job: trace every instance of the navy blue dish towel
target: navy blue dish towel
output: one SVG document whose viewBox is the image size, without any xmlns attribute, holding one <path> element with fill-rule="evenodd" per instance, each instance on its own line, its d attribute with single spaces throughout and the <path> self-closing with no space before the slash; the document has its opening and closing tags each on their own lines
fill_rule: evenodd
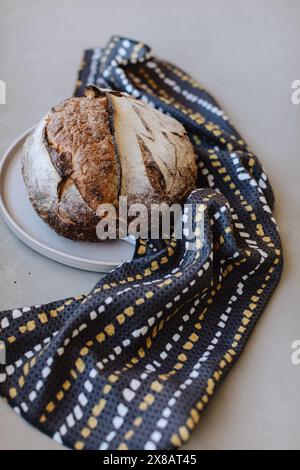
<svg viewBox="0 0 300 470">
<path fill-rule="evenodd" d="M 192 431 L 199 422 L 203 411 L 245 346 L 248 338 L 279 281 L 283 265 L 281 242 L 273 214 L 274 197 L 268 178 L 257 158 L 250 150 L 213 97 L 195 80 L 177 66 L 155 57 L 149 47 L 140 42 L 114 36 L 104 49 L 86 50 L 79 75 L 75 95 L 81 96 L 86 85 L 93 84 L 129 93 L 179 120 L 185 127 L 196 151 L 198 167 L 198 188 L 190 194 L 187 201 L 194 206 L 193 217 L 203 218 L 203 243 L 196 250 L 188 250 L 184 240 L 138 240 L 133 260 L 125 263 L 102 278 L 87 295 L 82 295 L 31 308 L 18 308 L 0 313 L 0 338 L 6 349 L 6 363 L 0 369 L 0 393 L 18 413 L 34 426 L 64 445 L 76 449 L 167 449 L 179 447 L 189 439 Z"/>
</svg>

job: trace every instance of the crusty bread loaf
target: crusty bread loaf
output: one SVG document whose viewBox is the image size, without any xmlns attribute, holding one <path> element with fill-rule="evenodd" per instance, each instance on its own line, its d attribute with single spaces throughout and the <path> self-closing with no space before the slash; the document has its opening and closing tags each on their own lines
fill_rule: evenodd
<svg viewBox="0 0 300 470">
<path fill-rule="evenodd" d="M 119 196 L 128 196 L 128 205 L 137 202 L 143 203 L 149 208 L 152 203 L 168 203 L 181 202 L 189 191 L 195 187 L 196 175 L 195 155 L 192 146 L 182 125 L 174 119 L 161 113 L 150 106 L 123 93 L 104 90 L 94 87 L 88 87 L 85 97 L 68 99 L 53 108 L 40 123 L 28 138 L 24 146 L 22 165 L 23 176 L 33 207 L 42 218 L 61 235 L 76 240 L 97 240 L 96 228 L 99 218 L 95 215 L 99 204 L 110 203 L 117 209 Z"/>
</svg>

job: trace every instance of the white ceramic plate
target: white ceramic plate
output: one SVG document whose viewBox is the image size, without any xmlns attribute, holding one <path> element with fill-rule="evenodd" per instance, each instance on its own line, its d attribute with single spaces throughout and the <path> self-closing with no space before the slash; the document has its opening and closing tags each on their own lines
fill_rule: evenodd
<svg viewBox="0 0 300 470">
<path fill-rule="evenodd" d="M 81 269 L 99 272 L 108 272 L 125 261 L 131 260 L 134 252 L 134 243 L 123 240 L 108 241 L 96 243 L 73 241 L 59 236 L 38 217 L 31 205 L 21 173 L 21 148 L 28 134 L 32 128 L 20 136 L 9 148 L 1 160 L 0 169 L 0 212 L 6 222 L 18 238 L 36 251 L 49 258 L 67 265 Z"/>
</svg>

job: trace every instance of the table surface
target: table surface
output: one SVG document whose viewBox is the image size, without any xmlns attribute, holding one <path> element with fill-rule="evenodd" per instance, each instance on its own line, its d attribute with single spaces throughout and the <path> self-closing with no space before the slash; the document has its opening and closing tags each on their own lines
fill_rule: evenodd
<svg viewBox="0 0 300 470">
<path fill-rule="evenodd" d="M 104 1 L 84 0 L 1 0 L 0 7 L 0 78 L 7 84 L 7 105 L 0 105 L 0 155 L 18 135 L 41 118 L 51 106 L 72 94 L 77 71 L 83 49 L 104 44 L 113 33 L 140 39 L 152 46 L 156 54 L 184 68 L 203 83 L 216 97 L 262 162 L 270 177 L 276 196 L 276 212 L 285 250 L 285 271 L 281 282 L 250 339 L 244 352 L 208 408 L 186 448 L 191 449 L 300 449 L 300 366 L 291 364 L 292 342 L 300 337 L 299 296 L 300 269 L 299 204 L 300 142 L 299 127 L 300 107 L 291 103 L 291 82 L 300 78 L 299 55 L 300 31 L 300 0 L 253 0 L 247 3 L 236 0 L 191 0 L 166 2 L 159 0 Z M 0 219 L 0 310 L 22 305 L 32 305 L 89 291 L 100 275 L 70 268 L 44 258 L 20 242 Z M 1 400 L 0 405 L 0 449 L 49 449 L 62 448 L 20 418 Z"/>
</svg>

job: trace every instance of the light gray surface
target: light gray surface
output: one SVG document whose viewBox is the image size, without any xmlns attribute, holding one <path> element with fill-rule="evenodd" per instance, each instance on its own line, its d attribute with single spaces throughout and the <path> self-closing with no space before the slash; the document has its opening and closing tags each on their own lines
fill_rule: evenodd
<svg viewBox="0 0 300 470">
<path fill-rule="evenodd" d="M 74 0 L 0 0 L 0 78 L 7 82 L 7 105 L 0 105 L 0 153 L 25 129 L 39 120 L 49 107 L 72 93 L 77 69 L 83 48 L 104 45 L 112 33 L 127 35 L 150 44 L 158 55 L 176 63 L 200 80 L 217 98 L 241 133 L 261 159 L 271 179 L 277 198 L 276 211 L 285 248 L 285 273 L 279 286 L 240 359 L 213 400 L 186 448 L 197 449 L 230 448 L 239 449 L 287 449 L 300 448 L 300 367 L 291 364 L 291 342 L 300 338 L 299 294 L 300 272 L 299 202 L 300 144 L 299 129 L 300 107 L 291 103 L 291 81 L 300 78 L 299 55 L 300 31 L 300 0 L 253 0 L 249 2 L 237 0 L 189 0 L 185 1 L 137 0 L 84 1 Z M 89 290 L 98 277 L 95 273 L 83 272 L 60 265 L 35 253 L 18 241 L 0 219 L 0 309 L 43 302 Z M 0 401 L 0 449 L 53 449 L 61 447 L 28 425 Z"/>
</svg>

